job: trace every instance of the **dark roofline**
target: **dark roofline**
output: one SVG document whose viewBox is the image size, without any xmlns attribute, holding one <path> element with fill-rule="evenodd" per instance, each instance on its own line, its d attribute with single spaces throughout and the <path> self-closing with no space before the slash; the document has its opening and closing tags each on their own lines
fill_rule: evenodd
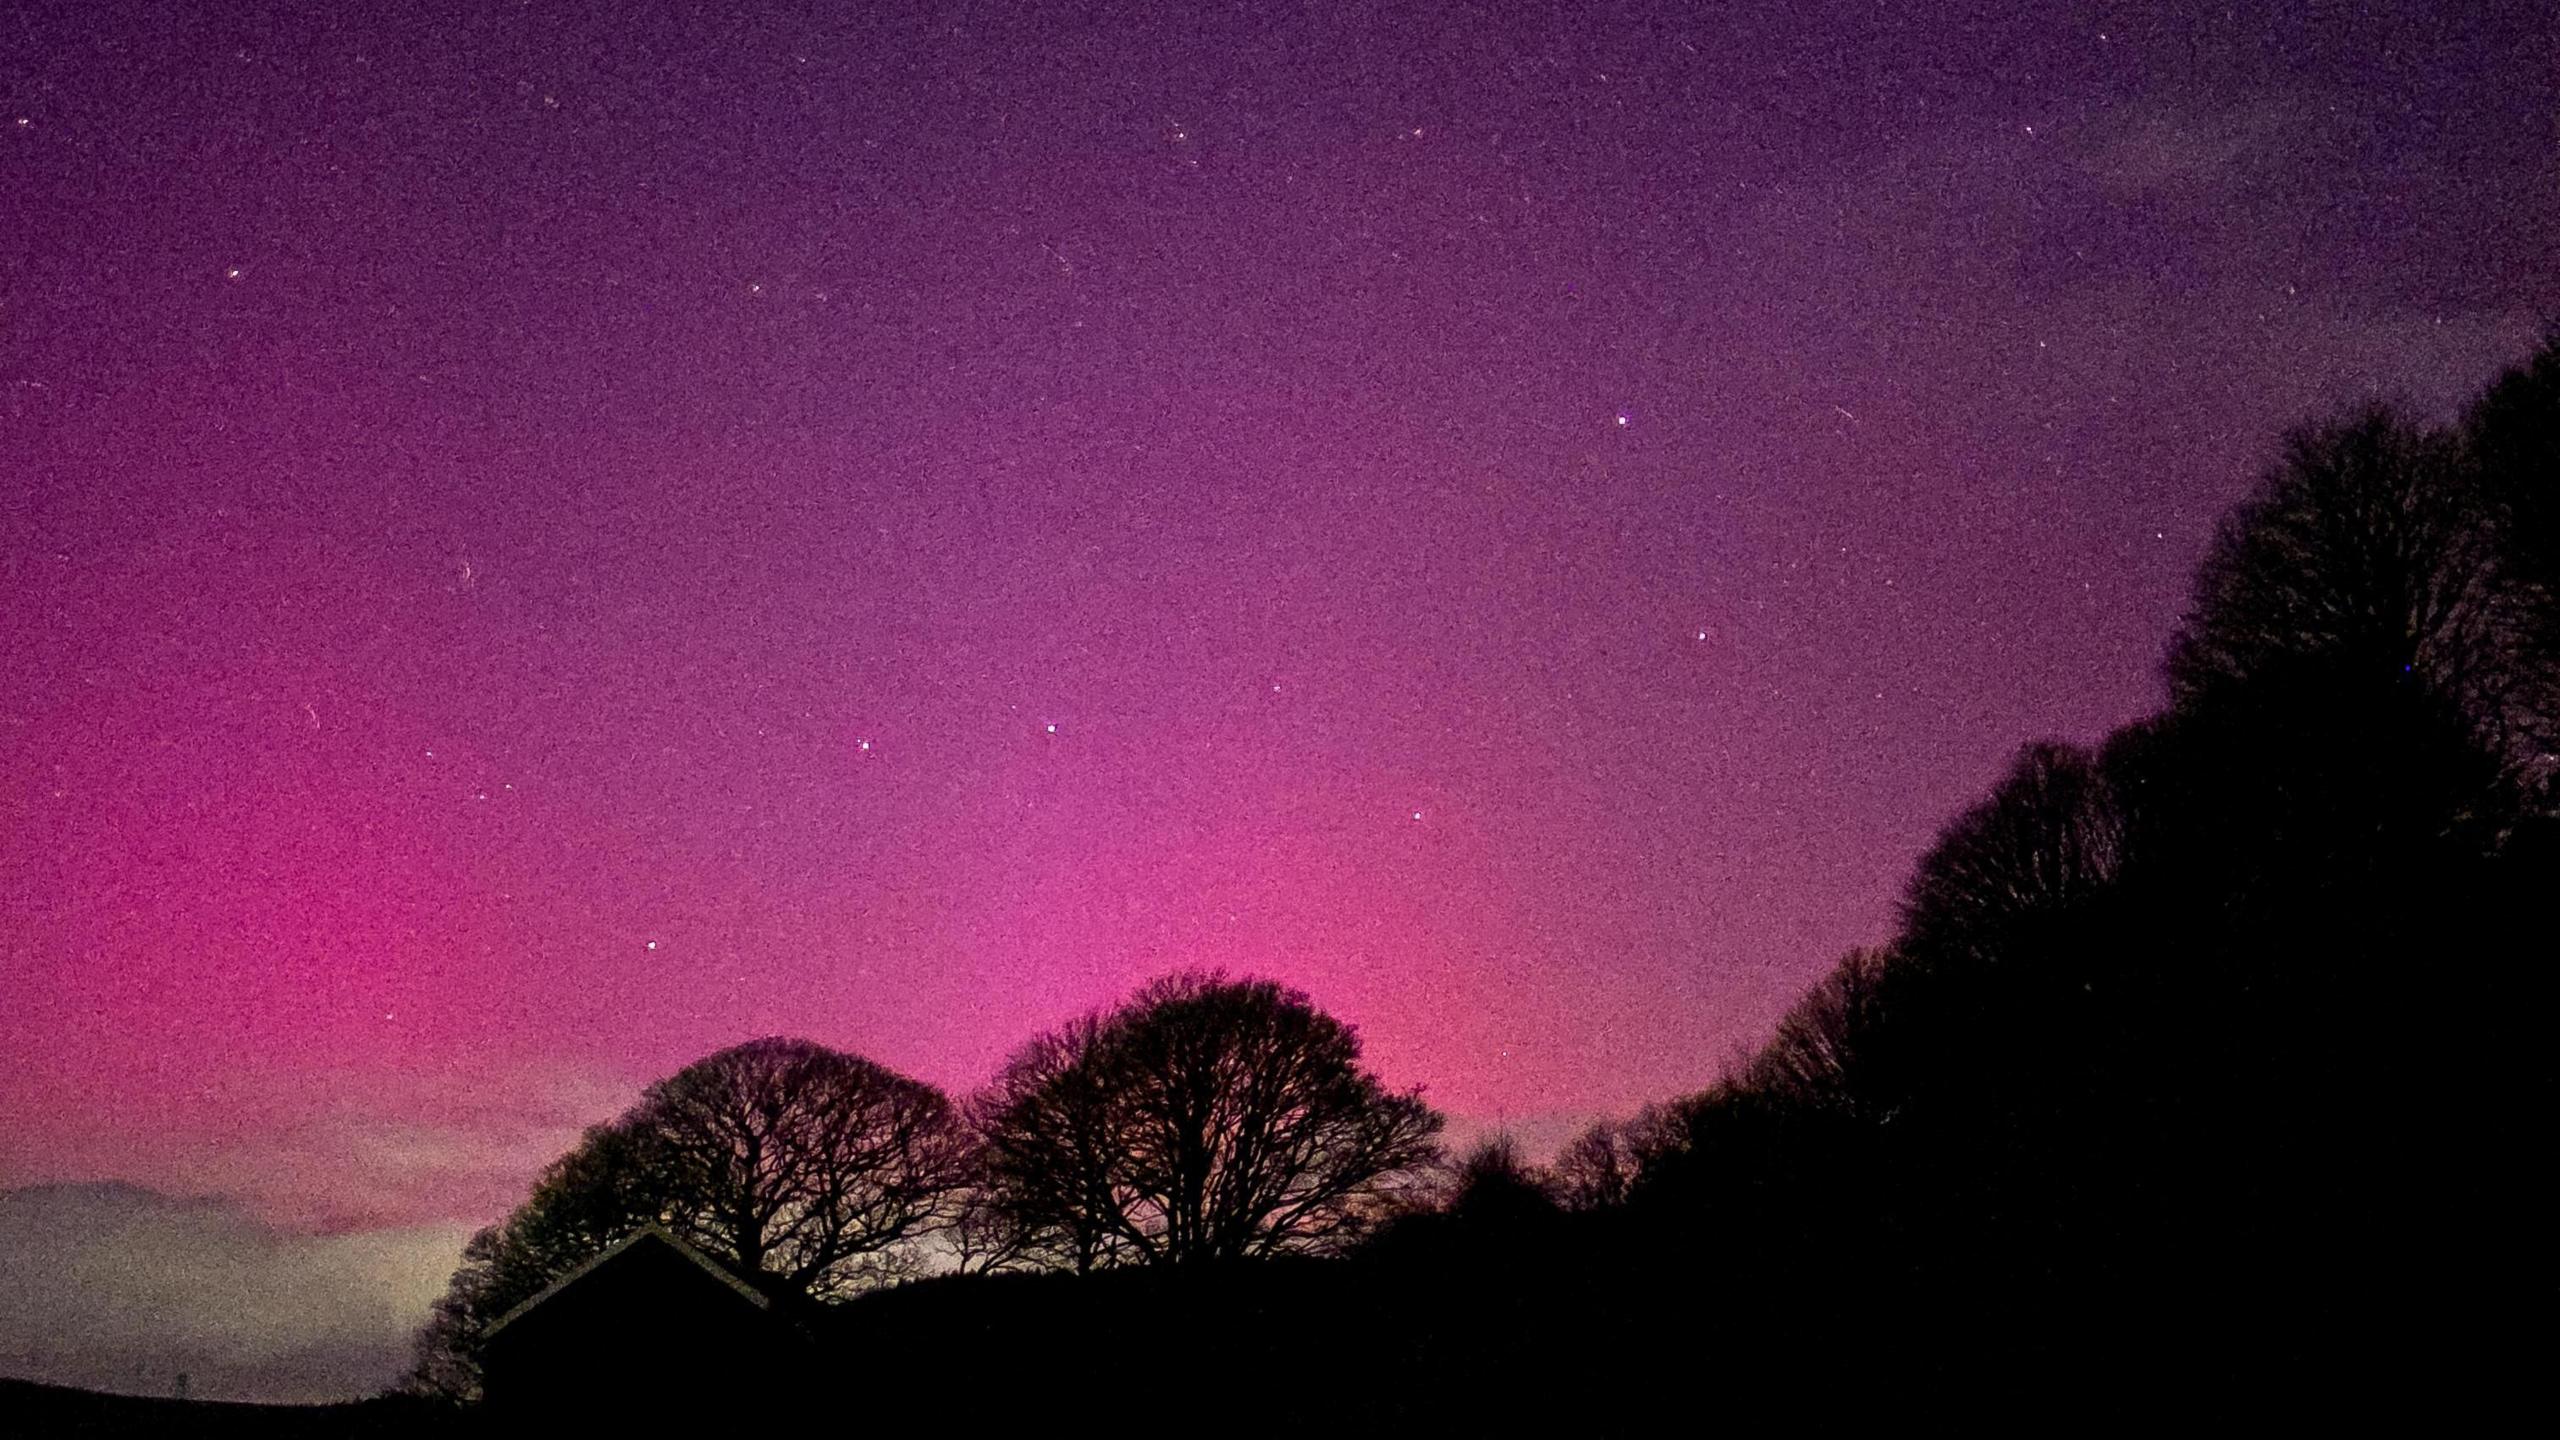
<svg viewBox="0 0 2560 1440">
<path fill-rule="evenodd" d="M 770 1297 L 656 1222 L 642 1226 L 560 1276 L 536 1294 L 509 1310 L 483 1332 L 483 1340 L 495 1336 L 498 1332 L 606 1262 L 645 1239 L 653 1236 L 761 1309 L 771 1308 Z"/>
</svg>

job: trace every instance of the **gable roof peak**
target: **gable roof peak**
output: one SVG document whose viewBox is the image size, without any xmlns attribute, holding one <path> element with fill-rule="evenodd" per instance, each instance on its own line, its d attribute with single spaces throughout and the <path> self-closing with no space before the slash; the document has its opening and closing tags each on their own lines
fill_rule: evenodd
<svg viewBox="0 0 2560 1440">
<path fill-rule="evenodd" d="M 511 1308 L 483 1332 L 484 1341 L 624 1252 L 649 1240 L 663 1243 L 760 1309 L 770 1309 L 772 1297 L 654 1220 L 639 1227 L 567 1271 L 531 1297 Z"/>
</svg>

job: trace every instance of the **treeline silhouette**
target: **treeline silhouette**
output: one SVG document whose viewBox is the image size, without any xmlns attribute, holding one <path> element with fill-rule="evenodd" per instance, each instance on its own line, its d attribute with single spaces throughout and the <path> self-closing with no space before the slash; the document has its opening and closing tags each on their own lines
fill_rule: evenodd
<svg viewBox="0 0 2560 1440">
<path fill-rule="evenodd" d="M 1728 1082 L 1622 1127 L 1600 1126 L 1561 1157 L 1566 1202 L 1622 1216 L 1610 1245 L 1815 1331 L 1840 1327 L 1860 1351 L 1844 1380 L 2097 1394 L 2154 1391 L 2369 1399 L 2419 1375 L 2460 1395 L 2522 1357 L 2508 1314 L 2550 1295 L 2535 1152 L 2553 1073 L 2539 1036 L 2554 945 L 2556 752 L 2560 752 L 2559 339 L 2441 432 L 2374 411 L 2294 435 L 2253 496 L 2222 523 L 2165 664 L 2169 706 L 2088 749 L 2030 744 L 1990 796 L 1947 827 L 1910 878 L 1895 939 L 1845 957 Z"/>
<path fill-rule="evenodd" d="M 910 1080 L 797 1042 L 759 1042 L 689 1068 L 551 1169 L 524 1211 L 480 1237 L 422 1346 L 421 1383 L 467 1395 L 475 1329 L 644 1217 L 672 1225 L 782 1295 L 863 1300 L 807 1311 L 863 1415 L 992 1424 L 1169 1408 L 1197 1428 L 1653 1428 L 1661 1414 L 1846 1419 L 1924 1405 L 2376 1405 L 2396 1394 L 2442 1411 L 2528 1370 L 2538 1326 L 2510 1324 L 2552 1294 L 2538 1166 L 2553 1070 L 2544 1045 L 2560 845 L 2560 334 L 2444 430 L 2375 410 L 2297 434 L 2216 536 L 2164 665 L 2167 706 L 2091 747 L 2034 743 L 1918 863 L 1889 942 L 1848 954 L 1720 1084 L 1590 1129 L 1542 1168 L 1502 1140 L 1442 1163 L 1436 1115 L 1360 1070 L 1356 1038 L 1291 990 L 1192 974 L 1027 1045 L 986 1093 L 957 1106 Z"/>
<path fill-rule="evenodd" d="M 821 1304 L 944 1267 L 960 1271 L 1201 1267 L 1258 1258 L 1337 1252 L 1395 1211 L 1438 1160 L 1441 1119 L 1413 1092 L 1392 1092 L 1361 1067 L 1357 1035 L 1298 992 L 1269 982 L 1192 971 L 1154 981 L 1125 1003 L 1033 1039 L 965 1109 L 924 1083 L 806 1040 L 763 1038 L 716 1053 L 653 1085 L 631 1111 L 591 1131 L 541 1176 L 525 1206 L 474 1237 L 421 1339 L 411 1387 L 464 1401 L 478 1396 L 486 1334 L 554 1281 L 640 1227 L 656 1224 L 724 1264 L 813 1327 Z"/>
</svg>

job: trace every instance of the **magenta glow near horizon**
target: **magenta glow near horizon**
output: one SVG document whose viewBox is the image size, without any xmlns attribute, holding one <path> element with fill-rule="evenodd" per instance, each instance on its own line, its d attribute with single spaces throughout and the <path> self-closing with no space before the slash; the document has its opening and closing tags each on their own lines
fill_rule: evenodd
<svg viewBox="0 0 2560 1440">
<path fill-rule="evenodd" d="M 1079 21 L 1017 7 L 131 6 L 37 3 L 0 25 L 0 1056 L 0 1184 L 103 1178 L 239 1198 L 284 1223 L 335 1228 L 494 1219 L 567 1139 L 685 1060 L 758 1033 L 798 1033 L 965 1091 L 1028 1036 L 1179 966 L 1274 976 L 1360 1027 L 1375 1067 L 1471 1124 L 1556 1129 L 1706 1084 L 1848 946 L 1884 939 L 1908 863 L 2027 739 L 2091 739 L 2155 703 L 2151 666 L 2211 528 L 2290 424 L 2378 395 L 2436 415 L 2527 351 L 2560 297 L 2547 23 L 2522 6 L 2456 23 L 2409 3 L 2333 24 L 2290 7 L 2020 7 L 1954 24 L 1929 8 L 1616 6 L 1176 9 Z"/>
</svg>

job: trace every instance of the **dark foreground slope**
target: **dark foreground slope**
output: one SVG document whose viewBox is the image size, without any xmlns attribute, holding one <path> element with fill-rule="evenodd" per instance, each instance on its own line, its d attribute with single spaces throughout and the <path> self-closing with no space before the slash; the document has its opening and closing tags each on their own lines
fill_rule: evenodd
<svg viewBox="0 0 2560 1440">
<path fill-rule="evenodd" d="M 2149 1296 L 2132 1309 L 2123 1293 L 2048 1294 L 2022 1306 L 2017 1288 L 1896 1279 L 1825 1252 L 1795 1225 L 1712 1247 L 1688 1245 L 1635 1217 L 1551 1215 L 1508 1226 L 1452 1226 L 1435 1217 L 1356 1259 L 1276 1263 L 1197 1273 L 951 1277 L 903 1287 L 830 1313 L 817 1404 L 889 1424 L 974 1433 L 1056 1424 L 1116 1425 L 1155 1415 L 1224 1434 L 1657 1434 L 1667 1417 L 1728 1424 L 1813 1420 L 1833 1424 L 1940 1416 L 1982 1423 L 2323 1413 L 2372 1388 L 2324 1354 L 2292 1306 L 2225 1295 Z"/>
<path fill-rule="evenodd" d="M 397 1396 L 336 1405 L 265 1405 L 126 1396 L 0 1378 L 0 1437 L 167 1437 L 172 1440 L 315 1440 L 321 1437 L 381 1437 L 385 1440 L 423 1440 L 465 1433 L 462 1421 L 450 1410 Z"/>
</svg>

